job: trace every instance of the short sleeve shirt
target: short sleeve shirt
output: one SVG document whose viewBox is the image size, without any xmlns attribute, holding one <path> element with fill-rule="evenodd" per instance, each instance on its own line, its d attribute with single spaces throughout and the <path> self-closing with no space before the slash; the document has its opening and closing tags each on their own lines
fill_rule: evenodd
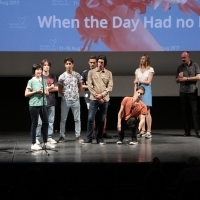
<svg viewBox="0 0 200 200">
<path fill-rule="evenodd" d="M 82 82 L 81 75 L 78 73 L 74 71 L 73 70 L 72 74 L 65 72 L 59 76 L 58 83 L 59 84 L 63 86 L 62 95 L 62 100 L 70 100 L 75 101 L 79 99 L 78 84 Z"/>
<path fill-rule="evenodd" d="M 122 118 L 126 120 L 130 119 L 129 118 L 133 116 L 138 118 L 141 114 L 146 115 L 147 113 L 147 108 L 145 104 L 140 100 L 137 104 L 134 104 L 134 107 L 133 104 L 133 97 L 124 97 L 124 98 L 120 104 L 124 106 L 124 110 Z M 134 109 L 130 109 L 132 108 L 133 105 L 133 108 Z"/>
<path fill-rule="evenodd" d="M 49 92 L 49 94 L 50 95 L 46 96 L 47 100 L 47 106 L 55 106 L 57 104 L 56 99 L 56 92 Z M 53 86 L 57 86 L 58 84 L 56 76 L 52 74 L 47 75 L 49 76 L 43 76 L 47 83 L 48 88 L 49 87 L 53 84 L 55 85 Z"/>
<path fill-rule="evenodd" d="M 141 81 L 146 81 L 148 79 L 149 73 L 155 73 L 153 68 L 151 66 L 150 68 L 142 73 L 140 68 L 136 69 L 135 74 L 137 74 L 138 80 Z"/>
<path fill-rule="evenodd" d="M 90 69 L 86 70 L 82 72 L 82 77 L 81 75 L 83 85 L 88 85 L 88 80 L 87 82 L 88 78 L 88 73 Z M 86 104 L 87 103 L 91 102 L 90 101 L 90 92 L 86 87 L 84 94 Z"/>
<path fill-rule="evenodd" d="M 28 88 L 32 91 L 36 91 L 40 89 L 43 89 L 43 83 L 44 85 L 44 90 L 46 89 L 47 85 L 46 81 L 43 81 L 43 79 L 38 79 L 34 77 L 28 81 L 27 88 Z M 31 96 L 30 95 L 29 105 L 32 106 L 40 106 L 47 105 L 46 95 L 40 94 L 35 94 Z M 43 96 L 44 98 L 44 103 L 43 100 Z"/>
<path fill-rule="evenodd" d="M 183 76 L 186 77 L 193 77 L 197 75 L 198 74 L 200 74 L 200 68 L 198 64 L 191 61 L 190 65 L 188 67 L 183 64 L 180 65 L 177 70 L 176 78 L 178 77 L 180 72 L 183 72 Z M 197 92 L 197 81 L 183 81 L 185 82 L 180 82 L 180 92 L 185 93 L 193 93 Z"/>
</svg>

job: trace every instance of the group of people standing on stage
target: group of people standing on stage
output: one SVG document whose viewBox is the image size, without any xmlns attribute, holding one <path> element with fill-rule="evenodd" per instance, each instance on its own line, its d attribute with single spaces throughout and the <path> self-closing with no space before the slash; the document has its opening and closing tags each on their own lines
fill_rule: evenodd
<svg viewBox="0 0 200 200">
<path fill-rule="evenodd" d="M 39 64 L 34 64 L 32 68 L 33 77 L 28 82 L 25 92 L 25 97 L 30 97 L 29 104 L 29 109 L 32 122 L 31 126 L 32 150 L 39 150 L 43 148 L 40 145 L 39 139 L 41 135 L 41 128 L 42 126 L 43 136 L 44 148 L 55 148 L 55 143 L 65 142 L 65 130 L 67 115 L 71 108 L 75 123 L 75 131 L 76 141 L 82 141 L 83 144 L 92 143 L 92 139 L 96 139 L 97 144 L 105 144 L 103 138 L 113 138 L 106 133 L 107 112 L 109 104 L 110 96 L 113 86 L 112 72 L 107 69 L 107 59 L 105 55 L 101 55 L 97 57 L 91 56 L 88 61 L 89 69 L 82 72 L 82 76 L 74 70 L 74 60 L 70 57 L 65 58 L 64 63 L 66 71 L 60 75 L 57 82 L 56 77 L 50 73 L 51 63 L 46 59 Z M 140 59 L 139 68 L 136 68 L 133 91 L 133 96 L 123 98 L 118 115 L 117 129 L 119 134 L 117 144 L 123 144 L 125 126 L 129 127 L 131 131 L 131 140 L 128 144 L 132 145 L 137 144 L 137 137 L 144 137 L 148 139 L 152 137 L 151 132 L 152 119 L 150 111 L 152 104 L 152 93 L 151 84 L 155 71 L 150 65 L 150 59 L 148 55 L 144 54 Z M 181 54 L 182 63 L 177 70 L 176 82 L 180 84 L 180 93 L 181 105 L 183 113 L 185 129 L 185 136 L 190 136 L 190 128 L 188 114 L 188 99 L 191 105 L 196 135 L 199 137 L 199 121 L 197 109 L 197 82 L 200 78 L 200 69 L 197 63 L 193 63 L 190 59 L 188 51 Z M 81 128 L 80 109 L 79 92 L 85 88 L 85 100 L 88 108 L 87 135 L 86 139 L 81 140 Z M 53 138 L 53 126 L 55 114 L 56 97 L 55 93 L 58 91 L 62 96 L 61 105 L 60 133 L 60 137 L 57 142 Z M 95 118 L 97 111 L 99 111 L 98 126 L 96 128 Z"/>
</svg>

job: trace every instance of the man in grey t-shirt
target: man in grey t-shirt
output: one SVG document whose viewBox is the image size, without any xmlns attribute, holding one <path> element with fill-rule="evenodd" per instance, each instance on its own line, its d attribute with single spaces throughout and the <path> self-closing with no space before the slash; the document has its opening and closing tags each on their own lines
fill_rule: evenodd
<svg viewBox="0 0 200 200">
<path fill-rule="evenodd" d="M 192 112 L 193 121 L 195 132 L 198 138 L 200 136 L 199 119 L 197 103 L 198 94 L 197 81 L 200 80 L 200 68 L 198 64 L 190 60 L 190 57 L 189 52 L 182 52 L 181 55 L 182 64 L 178 67 L 176 75 L 176 82 L 181 84 L 180 85 L 180 100 L 183 119 L 184 128 L 185 132 L 184 136 L 190 136 L 190 132 L 191 128 L 190 123 L 190 109 Z"/>
</svg>

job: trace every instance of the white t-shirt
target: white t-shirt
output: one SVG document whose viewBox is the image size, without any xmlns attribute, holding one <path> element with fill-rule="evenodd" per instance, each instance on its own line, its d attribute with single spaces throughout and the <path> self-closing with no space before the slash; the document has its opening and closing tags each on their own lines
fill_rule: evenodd
<svg viewBox="0 0 200 200">
<path fill-rule="evenodd" d="M 150 68 L 142 73 L 141 69 L 140 68 L 136 69 L 135 74 L 137 74 L 138 80 L 140 81 L 144 81 L 148 80 L 149 73 L 155 73 L 153 68 L 151 66 Z"/>
</svg>

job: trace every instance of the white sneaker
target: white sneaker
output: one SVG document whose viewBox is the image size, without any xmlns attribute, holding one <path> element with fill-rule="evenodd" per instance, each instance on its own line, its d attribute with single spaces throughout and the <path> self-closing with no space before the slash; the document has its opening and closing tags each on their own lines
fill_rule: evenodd
<svg viewBox="0 0 200 200">
<path fill-rule="evenodd" d="M 133 140 L 129 142 L 129 145 L 134 145 L 138 144 L 138 142 L 134 140 Z"/>
<path fill-rule="evenodd" d="M 31 146 L 31 150 L 37 150 L 35 151 L 40 150 L 42 149 L 39 145 L 35 143 L 36 144 L 32 144 Z"/>
<path fill-rule="evenodd" d="M 40 142 L 37 138 L 36 140 L 36 144 L 38 144 L 39 146 Z"/>
<path fill-rule="evenodd" d="M 120 141 L 117 141 L 118 146 L 119 145 L 123 144 L 122 141 L 118 140 Z"/>
<path fill-rule="evenodd" d="M 50 138 L 48 138 L 47 142 L 51 143 L 52 144 L 56 144 L 57 143 L 54 139 Z"/>
<path fill-rule="evenodd" d="M 54 149 L 55 147 L 56 146 L 48 142 L 43 146 L 47 149 Z"/>
</svg>

